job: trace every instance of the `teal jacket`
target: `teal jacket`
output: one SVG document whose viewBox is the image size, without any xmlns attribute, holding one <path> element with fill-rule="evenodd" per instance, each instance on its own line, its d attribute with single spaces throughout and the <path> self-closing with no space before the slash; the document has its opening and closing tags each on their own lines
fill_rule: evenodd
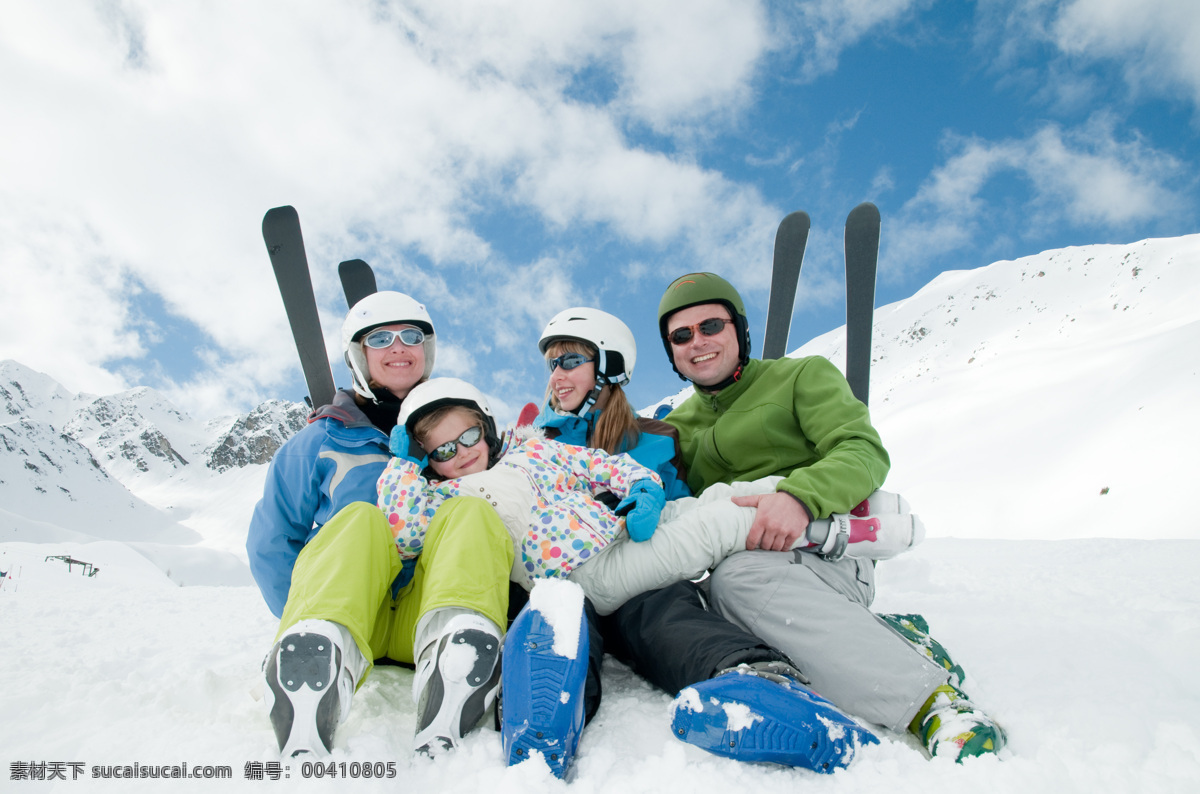
<svg viewBox="0 0 1200 794">
<path fill-rule="evenodd" d="M 749 481 L 772 475 L 785 477 L 776 490 L 789 493 L 803 503 L 814 519 L 848 511 L 883 484 L 891 463 L 865 405 L 854 397 L 843 375 L 826 358 L 817 356 L 795 359 L 749 360 L 739 381 L 713 395 L 698 390 L 664 419 L 678 430 L 690 488 L 697 494 L 716 482 Z"/>
<path fill-rule="evenodd" d="M 692 495 L 681 475 L 682 466 L 675 430 L 662 422 L 638 416 L 639 435 L 636 445 L 632 448 L 617 450 L 628 454 L 639 464 L 655 471 L 662 480 L 667 500 L 671 500 Z M 601 412 L 593 408 L 583 417 L 560 413 L 553 408 L 548 399 L 533 425 L 545 430 L 547 437 L 562 443 L 590 448 L 595 422 Z"/>
</svg>

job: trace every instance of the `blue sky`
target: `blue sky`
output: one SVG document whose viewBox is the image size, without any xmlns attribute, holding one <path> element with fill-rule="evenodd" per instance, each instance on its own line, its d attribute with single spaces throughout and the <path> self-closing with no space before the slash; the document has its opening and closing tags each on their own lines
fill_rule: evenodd
<svg viewBox="0 0 1200 794">
<path fill-rule="evenodd" d="M 814 222 L 791 333 L 791 348 L 843 323 L 842 223 L 855 203 L 874 201 L 884 217 L 878 305 L 908 297 L 944 269 L 970 268 L 1064 246 L 1199 232 L 1200 5 L 1191 0 L 1018 0 L 753 3 L 742 0 L 410 2 L 75 2 L 66 5 L 0 0 L 0 259 L 7 287 L 0 296 L 0 354 L 46 372 L 74 391 L 103 393 L 138 385 L 155 386 L 199 418 L 248 408 L 264 398 L 299 399 L 305 392 L 259 230 L 266 209 L 289 203 L 299 210 L 337 382 L 348 383 L 336 336 L 345 308 L 336 281 L 336 262 L 361 257 L 375 266 L 381 286 L 409 292 L 427 304 L 439 331 L 438 373 L 473 379 L 509 417 L 545 386 L 535 341 L 546 319 L 570 305 L 597 305 L 626 319 L 640 343 L 631 397 L 642 406 L 679 389 L 657 338 L 654 310 L 665 284 L 690 269 L 718 271 L 743 289 L 757 346 L 762 338 L 774 229 L 787 212 L 803 208 Z"/>
</svg>

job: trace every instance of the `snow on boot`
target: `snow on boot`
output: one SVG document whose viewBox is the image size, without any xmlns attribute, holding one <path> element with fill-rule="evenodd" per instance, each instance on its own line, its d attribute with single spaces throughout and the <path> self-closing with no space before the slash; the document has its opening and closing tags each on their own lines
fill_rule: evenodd
<svg viewBox="0 0 1200 794">
<path fill-rule="evenodd" d="M 918 614 L 881 614 L 877 616 L 918 649 L 922 654 L 942 667 L 950 673 L 950 684 L 961 688 L 965 679 L 965 670 L 952 660 L 946 648 L 931 636 L 928 624 L 924 617 Z"/>
<path fill-rule="evenodd" d="M 910 513 L 883 512 L 860 517 L 854 514 L 835 514 L 826 519 L 813 520 L 799 543 L 808 543 L 804 550 L 817 553 L 833 561 L 849 556 L 878 560 L 890 559 L 919 544 L 925 537 L 925 528 L 919 517 Z"/>
<path fill-rule="evenodd" d="M 878 738 L 840 711 L 831 703 L 789 677 L 763 674 L 744 666 L 683 689 L 673 703 L 672 729 L 677 737 L 712 753 L 743 761 L 772 763 L 806 768 L 827 775 L 848 765 L 861 745 L 878 743 Z"/>
<path fill-rule="evenodd" d="M 909 730 L 920 739 L 931 756 L 946 752 L 952 752 L 957 763 L 962 763 L 964 758 L 998 753 L 1006 744 L 1006 736 L 1003 730 L 995 721 L 973 704 L 961 690 L 948 683 L 937 688 L 909 726 Z"/>
<path fill-rule="evenodd" d="M 495 624 L 478 613 L 464 610 L 449 619 L 444 629 L 420 654 L 414 680 L 414 693 L 418 716 L 414 747 L 419 754 L 436 755 L 455 747 L 466 733 L 476 727 L 494 701 L 499 683 L 500 633 Z"/>
<path fill-rule="evenodd" d="M 589 640 L 583 608 L 583 591 L 579 586 L 566 580 L 545 579 L 538 582 L 531 593 L 529 601 L 511 625 L 505 639 L 503 655 L 501 698 L 501 728 L 505 755 L 510 766 L 526 760 L 537 751 L 557 777 L 566 778 L 584 725 L 584 693 L 588 661 Z"/>
<path fill-rule="evenodd" d="M 270 717 L 283 758 L 289 758 L 305 754 L 324 757 L 331 750 L 335 728 L 348 716 L 355 687 L 367 664 L 348 630 L 340 624 L 321 620 L 305 620 L 294 625 L 272 649 L 264 663 Z"/>
</svg>

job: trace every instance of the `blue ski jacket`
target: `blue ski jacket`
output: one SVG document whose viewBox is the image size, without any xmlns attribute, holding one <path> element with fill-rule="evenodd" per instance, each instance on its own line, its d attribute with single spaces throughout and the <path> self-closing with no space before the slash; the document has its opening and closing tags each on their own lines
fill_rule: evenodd
<svg viewBox="0 0 1200 794">
<path fill-rule="evenodd" d="M 640 431 L 637 443 L 632 449 L 619 449 L 618 453 L 627 453 L 639 464 L 654 471 L 662 478 L 667 500 L 672 500 L 693 495 L 686 482 L 686 473 L 682 471 L 677 432 L 664 422 L 638 417 Z M 564 443 L 585 447 L 591 447 L 590 440 L 600 411 L 593 408 L 583 417 L 557 412 L 547 400 L 534 422 L 535 426 L 546 430 L 548 438 Z"/>
<path fill-rule="evenodd" d="M 290 587 L 292 571 L 300 551 L 335 514 L 354 501 L 376 504 L 376 484 L 389 459 L 388 436 L 372 424 L 356 404 L 349 389 L 336 392 L 333 403 L 313 412 L 308 425 L 279 449 L 269 467 L 263 496 L 253 512 L 246 544 L 250 569 L 272 613 L 281 618 Z M 393 587 L 410 577 L 414 566 L 408 565 Z"/>
</svg>

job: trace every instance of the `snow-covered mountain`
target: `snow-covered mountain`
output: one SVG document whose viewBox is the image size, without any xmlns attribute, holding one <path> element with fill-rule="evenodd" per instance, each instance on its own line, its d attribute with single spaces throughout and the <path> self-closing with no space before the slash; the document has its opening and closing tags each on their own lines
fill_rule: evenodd
<svg viewBox="0 0 1200 794">
<path fill-rule="evenodd" d="M 0 393 L 4 400 L 3 416 L 8 417 L 0 427 L 0 484 L 4 496 L 0 510 L 0 539 L 48 541 L 108 539 L 179 544 L 197 542 L 201 536 L 169 519 L 165 514 L 132 494 L 100 461 L 106 459 L 63 430 L 89 401 L 86 396 L 72 396 L 54 381 L 12 361 L 0 362 Z"/>
<path fill-rule="evenodd" d="M 873 419 L 893 460 L 887 488 L 904 493 L 923 518 L 931 537 L 1000 538 L 1200 538 L 1200 516 L 1164 509 L 1193 491 L 1196 469 L 1187 458 L 1200 439 L 1200 234 L 1186 237 L 1063 249 L 970 270 L 943 273 L 912 297 L 875 310 L 870 401 Z M 845 331 L 838 328 L 801 346 L 791 356 L 822 355 L 845 368 Z M 676 405 L 691 392 L 690 386 L 667 401 Z"/>
<path fill-rule="evenodd" d="M 303 426 L 306 409 L 301 405 L 272 400 L 245 416 L 220 418 L 202 424 L 190 418 L 152 389 L 138 388 L 110 396 L 74 395 L 46 376 L 14 361 L 0 362 L 0 396 L 4 399 L 0 437 L 0 540 L 40 542 L 115 540 L 129 543 L 182 583 L 248 581 L 239 550 L 238 532 L 243 532 L 253 493 L 261 490 L 265 464 L 284 440 Z M 211 515 L 225 515 L 232 492 L 236 497 L 228 519 L 215 526 Z"/>
</svg>

